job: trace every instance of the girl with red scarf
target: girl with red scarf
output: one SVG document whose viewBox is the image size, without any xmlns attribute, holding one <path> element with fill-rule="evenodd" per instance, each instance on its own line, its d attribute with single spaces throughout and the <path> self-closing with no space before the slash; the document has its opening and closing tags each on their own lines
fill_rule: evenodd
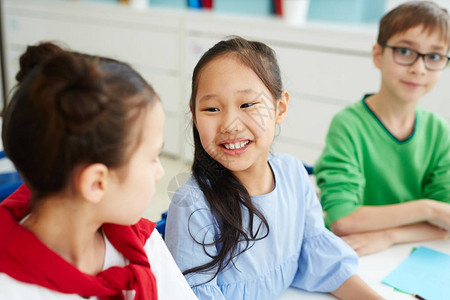
<svg viewBox="0 0 450 300">
<path fill-rule="evenodd" d="M 16 77 L 19 83 L 4 114 L 2 132 L 4 150 L 21 174 L 26 184 L 0 204 L 0 299 L 134 299 L 138 300 L 169 299 L 196 299 L 173 260 L 153 223 L 140 217 L 154 193 L 155 183 L 165 174 L 158 157 L 163 145 L 163 132 L 164 114 L 160 100 L 150 85 L 128 65 L 114 60 L 65 51 L 50 42 L 27 48 L 20 60 L 21 69 Z"/>
</svg>

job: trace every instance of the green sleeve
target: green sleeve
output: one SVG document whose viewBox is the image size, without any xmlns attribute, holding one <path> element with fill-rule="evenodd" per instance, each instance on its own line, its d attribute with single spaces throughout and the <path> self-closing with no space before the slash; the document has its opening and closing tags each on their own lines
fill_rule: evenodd
<svg viewBox="0 0 450 300">
<path fill-rule="evenodd" d="M 365 181 L 362 175 L 360 164 L 359 146 L 360 142 L 351 120 L 348 115 L 341 112 L 333 118 L 326 139 L 326 146 L 321 156 L 316 163 L 314 167 L 314 171 L 321 194 L 321 203 L 325 213 L 325 223 L 329 226 L 335 221 L 352 213 L 358 209 L 362 204 L 362 197 Z"/>
<path fill-rule="evenodd" d="M 450 203 L 450 127 L 447 121 L 443 121 L 438 128 L 433 128 L 434 133 L 437 137 L 438 142 L 434 148 L 434 152 L 432 164 L 430 166 L 424 181 L 424 198 L 437 200 Z M 425 146 L 429 146 L 429 144 Z"/>
</svg>

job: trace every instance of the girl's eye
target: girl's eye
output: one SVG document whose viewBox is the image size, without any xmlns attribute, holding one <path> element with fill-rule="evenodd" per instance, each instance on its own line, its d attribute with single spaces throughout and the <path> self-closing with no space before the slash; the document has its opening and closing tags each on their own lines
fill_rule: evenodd
<svg viewBox="0 0 450 300">
<path fill-rule="evenodd" d="M 412 51 L 410 49 L 406 48 L 398 48 L 397 50 L 398 54 L 402 55 L 403 56 L 408 56 L 412 55 Z"/>
<path fill-rule="evenodd" d="M 218 108 L 214 108 L 212 107 L 211 108 L 207 108 L 203 109 L 203 111 L 212 112 L 216 112 L 220 110 Z"/>
<path fill-rule="evenodd" d="M 247 108 L 252 106 L 256 104 L 257 103 L 252 103 L 254 102 L 250 103 L 246 103 L 241 105 L 240 108 Z"/>
</svg>

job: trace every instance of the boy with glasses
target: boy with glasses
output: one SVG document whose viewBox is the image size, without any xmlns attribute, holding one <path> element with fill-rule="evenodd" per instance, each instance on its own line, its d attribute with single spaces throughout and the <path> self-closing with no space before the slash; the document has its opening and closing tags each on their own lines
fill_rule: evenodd
<svg viewBox="0 0 450 300">
<path fill-rule="evenodd" d="M 325 215 L 325 220 L 330 229 L 340 236 L 361 255 L 369 254 L 399 243 L 445 238 L 449 238 L 450 220 L 450 129 L 449 122 L 432 113 L 417 106 L 420 98 L 433 88 L 449 61 L 448 53 L 450 42 L 449 16 L 447 11 L 430 1 L 416 1 L 402 4 L 385 15 L 380 22 L 377 44 L 373 48 L 373 62 L 381 72 L 381 87 L 377 94 L 365 96 L 363 100 L 348 107 L 335 116 L 330 126 L 326 141 L 326 146 L 314 169 L 318 185 L 321 191 L 321 200 Z"/>
</svg>

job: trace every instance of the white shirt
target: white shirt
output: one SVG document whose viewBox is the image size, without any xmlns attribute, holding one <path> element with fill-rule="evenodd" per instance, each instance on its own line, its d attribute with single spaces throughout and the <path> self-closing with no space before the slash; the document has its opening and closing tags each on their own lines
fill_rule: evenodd
<svg viewBox="0 0 450 300">
<path fill-rule="evenodd" d="M 144 248 L 150 263 L 152 271 L 156 278 L 159 300 L 188 299 L 197 299 L 178 268 L 160 235 L 155 228 L 144 247 Z M 85 300 L 78 295 L 70 294 L 63 294 L 37 285 L 25 283 L 14 279 L 4 273 L 0 273 L 0 300 L 22 300 L 26 299 L 41 300 Z M 126 266 L 129 262 L 121 253 L 116 250 L 104 235 L 106 248 L 103 270 L 113 266 Z M 125 300 L 133 300 L 135 291 L 124 291 Z M 96 296 L 89 299 L 94 300 L 98 299 Z"/>
</svg>

